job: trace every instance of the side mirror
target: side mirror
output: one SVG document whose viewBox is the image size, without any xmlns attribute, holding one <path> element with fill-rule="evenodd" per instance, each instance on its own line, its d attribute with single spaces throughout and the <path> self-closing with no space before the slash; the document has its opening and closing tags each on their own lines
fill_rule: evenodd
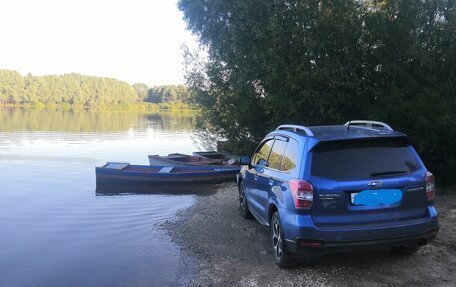
<svg viewBox="0 0 456 287">
<path fill-rule="evenodd" d="M 244 156 L 240 156 L 240 157 L 239 161 L 241 165 L 249 165 L 249 167 L 251 163 L 251 159 L 250 156 L 246 155 Z"/>
</svg>

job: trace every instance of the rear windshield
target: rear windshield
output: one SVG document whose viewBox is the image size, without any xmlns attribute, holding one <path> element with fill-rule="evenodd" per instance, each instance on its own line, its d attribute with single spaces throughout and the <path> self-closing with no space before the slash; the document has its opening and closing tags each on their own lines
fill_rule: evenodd
<svg viewBox="0 0 456 287">
<path fill-rule="evenodd" d="M 370 139 L 368 140 L 357 140 L 333 142 L 323 142 L 316 146 L 313 151 L 311 172 L 313 176 L 342 180 L 375 178 L 379 177 L 403 175 L 414 171 L 418 169 L 418 165 L 415 160 L 413 155 L 404 139 Z"/>
</svg>

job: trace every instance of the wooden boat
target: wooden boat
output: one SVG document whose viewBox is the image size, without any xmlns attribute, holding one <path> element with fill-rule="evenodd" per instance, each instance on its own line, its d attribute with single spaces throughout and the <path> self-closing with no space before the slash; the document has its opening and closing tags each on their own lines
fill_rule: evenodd
<svg viewBox="0 0 456 287">
<path fill-rule="evenodd" d="M 218 183 L 226 181 L 234 181 L 240 169 L 239 167 L 209 166 L 153 166 L 131 165 L 127 163 L 108 162 L 104 166 L 96 168 L 96 178 L 97 190 L 101 189 L 105 186 L 110 186 L 123 187 L 131 185 L 131 184 L 155 188 L 159 191 L 166 186 L 190 188 L 191 184 L 195 184 Z"/>
<path fill-rule="evenodd" d="M 227 153 L 214 151 L 204 151 L 202 152 L 193 152 L 193 156 L 203 157 L 204 158 L 221 160 L 226 163 L 226 164 L 231 165 L 238 163 L 239 161 L 237 157 L 233 155 Z"/>
<path fill-rule="evenodd" d="M 215 159 L 207 158 L 199 156 L 192 156 L 178 153 L 174 153 L 167 156 L 149 155 L 149 161 L 151 166 L 199 166 L 216 165 L 220 165 L 218 166 L 224 165 L 224 161 L 221 159 Z"/>
</svg>

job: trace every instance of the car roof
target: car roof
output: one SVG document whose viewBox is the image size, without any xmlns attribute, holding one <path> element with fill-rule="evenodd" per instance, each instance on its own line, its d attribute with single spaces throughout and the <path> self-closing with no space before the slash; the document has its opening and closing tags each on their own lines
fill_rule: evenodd
<svg viewBox="0 0 456 287">
<path fill-rule="evenodd" d="M 400 132 L 383 128 L 375 128 L 363 126 L 357 126 L 353 125 L 348 127 L 344 125 L 323 125 L 319 126 L 310 126 L 306 127 L 312 132 L 312 135 L 308 135 L 308 134 L 300 130 L 293 131 L 291 130 L 276 130 L 270 133 L 269 136 L 281 134 L 291 136 L 297 139 L 296 135 L 306 138 L 307 137 L 316 140 L 316 142 L 323 141 L 332 141 L 369 138 L 401 137 L 406 137 L 405 134 Z"/>
<path fill-rule="evenodd" d="M 374 128 L 362 126 L 349 126 L 349 128 L 344 125 L 329 125 L 327 126 L 314 126 L 310 127 L 314 137 L 321 140 L 340 140 L 360 138 L 368 138 L 375 137 L 373 138 L 384 137 L 405 137 L 406 135 L 402 133 L 397 131 L 380 128 Z"/>
</svg>

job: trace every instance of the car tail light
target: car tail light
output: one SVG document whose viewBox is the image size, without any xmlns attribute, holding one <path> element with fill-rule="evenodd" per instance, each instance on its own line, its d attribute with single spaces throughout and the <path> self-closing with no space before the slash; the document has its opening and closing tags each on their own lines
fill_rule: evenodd
<svg viewBox="0 0 456 287">
<path fill-rule="evenodd" d="M 299 209 L 310 209 L 313 203 L 313 188 L 312 184 L 304 180 L 290 180 L 289 183 L 291 191 L 293 195 L 295 207 Z"/>
<path fill-rule="evenodd" d="M 324 244 L 323 243 L 322 241 L 312 241 L 304 240 L 300 240 L 299 243 L 300 246 L 309 247 L 320 247 Z"/>
<path fill-rule="evenodd" d="M 435 196 L 435 182 L 433 174 L 429 172 L 426 172 L 425 180 L 426 182 L 426 192 L 427 200 L 430 201 L 434 200 Z"/>
</svg>

